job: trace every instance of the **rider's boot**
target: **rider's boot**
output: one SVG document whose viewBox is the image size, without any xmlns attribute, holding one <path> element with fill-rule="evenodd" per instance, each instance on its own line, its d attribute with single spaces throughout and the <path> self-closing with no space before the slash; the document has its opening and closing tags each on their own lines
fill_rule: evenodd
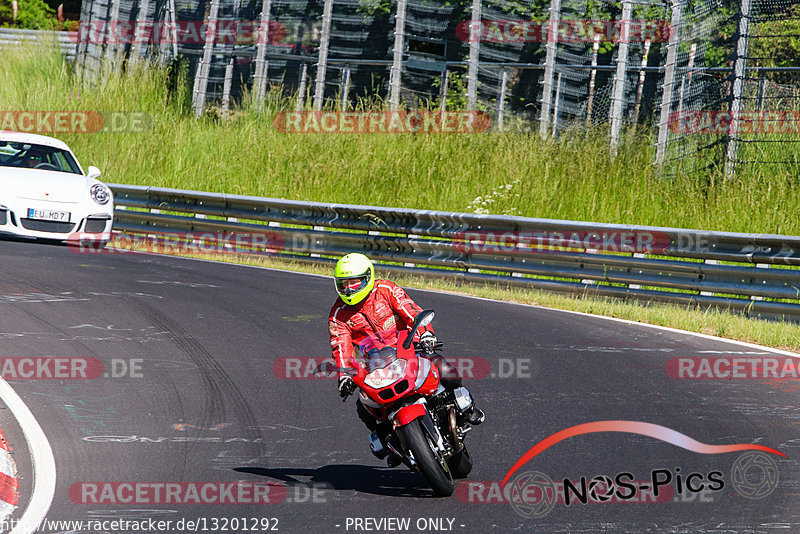
<svg viewBox="0 0 800 534">
<path fill-rule="evenodd" d="M 464 387 L 458 387 L 453 390 L 454 397 L 458 408 L 465 421 L 472 425 L 479 425 L 484 422 L 485 418 L 484 412 L 476 407 L 473 399 L 469 391 Z"/>
<path fill-rule="evenodd" d="M 390 449 L 386 444 L 386 440 L 387 436 L 375 429 L 370 435 L 370 449 L 374 456 L 379 459 L 387 458 L 386 460 L 388 467 L 396 467 L 402 463 L 402 459 Z"/>
</svg>

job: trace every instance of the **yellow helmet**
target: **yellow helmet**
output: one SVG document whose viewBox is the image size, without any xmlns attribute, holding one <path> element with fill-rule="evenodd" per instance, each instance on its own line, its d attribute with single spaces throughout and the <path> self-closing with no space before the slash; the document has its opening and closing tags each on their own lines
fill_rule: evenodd
<svg viewBox="0 0 800 534">
<path fill-rule="evenodd" d="M 334 274 L 336 289 L 342 301 L 349 305 L 357 304 L 366 298 L 374 287 L 374 265 L 365 255 L 358 253 L 351 253 L 342 257 L 336 264 Z"/>
</svg>

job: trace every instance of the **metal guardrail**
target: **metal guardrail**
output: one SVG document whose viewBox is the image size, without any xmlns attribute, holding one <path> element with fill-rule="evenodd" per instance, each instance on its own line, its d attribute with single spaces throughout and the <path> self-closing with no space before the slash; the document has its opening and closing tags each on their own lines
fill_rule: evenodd
<svg viewBox="0 0 800 534">
<path fill-rule="evenodd" d="M 149 234 L 188 233 L 195 237 L 203 233 L 261 234 L 270 254 L 302 261 L 328 262 L 345 253 L 359 251 L 378 261 L 396 263 L 379 265 L 381 269 L 463 281 L 501 283 L 570 293 L 722 307 L 751 315 L 800 319 L 800 237 L 762 234 L 728 233 L 629 225 L 618 225 L 517 217 L 318 203 L 115 184 L 110 184 L 116 199 L 115 229 L 128 233 Z"/>
<path fill-rule="evenodd" d="M 78 36 L 78 32 L 61 32 L 38 30 L 31 30 L 8 28 L 0 28 L 0 50 L 5 48 L 18 46 L 25 44 L 53 40 L 57 41 L 61 48 L 63 54 L 67 60 L 74 61 L 76 57 Z"/>
</svg>

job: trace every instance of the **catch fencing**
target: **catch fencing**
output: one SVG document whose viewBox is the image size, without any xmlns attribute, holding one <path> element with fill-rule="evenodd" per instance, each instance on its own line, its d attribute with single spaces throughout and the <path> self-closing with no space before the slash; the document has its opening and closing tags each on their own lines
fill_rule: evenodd
<svg viewBox="0 0 800 534">
<path fill-rule="evenodd" d="M 115 184 L 110 184 L 116 200 L 115 229 L 132 235 L 171 234 L 198 240 L 204 234 L 265 235 L 266 248 L 248 251 L 294 261 L 330 263 L 347 252 L 361 252 L 379 262 L 378 269 L 465 282 L 506 284 L 578 295 L 592 295 L 725 308 L 754 316 L 800 318 L 800 237 L 774 235 L 731 233 L 528 218 L 319 203 Z"/>
<path fill-rule="evenodd" d="M 800 157 L 800 0 L 600 0 L 591 3 L 578 0 L 461 0 L 454 2 L 425 0 L 88 0 L 83 2 L 76 47 L 71 47 L 59 36 L 66 54 L 76 58 L 77 71 L 89 81 L 103 75 L 104 65 L 115 70 L 145 59 L 161 62 L 186 61 L 192 81 L 192 106 L 197 117 L 213 108 L 223 114 L 249 96 L 257 105 L 270 98 L 300 110 L 339 109 L 468 109 L 488 113 L 496 131 L 538 131 L 544 138 L 594 126 L 608 128 L 610 149 L 615 153 L 626 131 L 650 137 L 654 146 L 654 160 L 665 177 L 681 175 L 706 176 L 723 167 L 728 178 L 743 168 L 751 173 L 795 175 Z"/>
</svg>

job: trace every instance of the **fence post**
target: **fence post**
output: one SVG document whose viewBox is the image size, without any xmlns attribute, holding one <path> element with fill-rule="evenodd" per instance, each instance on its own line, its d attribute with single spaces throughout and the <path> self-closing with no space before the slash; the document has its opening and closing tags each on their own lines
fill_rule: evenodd
<svg viewBox="0 0 800 534">
<path fill-rule="evenodd" d="M 211 63 L 211 58 L 215 40 L 216 32 L 209 29 L 206 34 L 206 38 L 202 58 L 197 68 L 195 79 L 194 99 L 193 104 L 195 117 L 199 118 L 203 111 L 205 105 L 207 86 Z M 212 0 L 208 22 L 208 28 L 216 28 L 220 2 L 220 0 Z"/>
<path fill-rule="evenodd" d="M 636 98 L 633 117 L 633 122 L 635 126 L 638 121 L 646 74 L 645 73 L 645 68 L 647 67 L 649 51 L 651 46 L 651 39 L 646 39 L 644 44 L 641 68 L 639 75 Z"/>
<path fill-rule="evenodd" d="M 178 22 L 177 17 L 177 13 L 175 4 L 175 0 L 169 0 L 168 5 L 168 13 L 165 17 L 168 15 L 170 19 L 170 38 L 172 46 L 173 59 L 177 58 L 179 54 L 178 45 L 178 35 L 177 28 Z"/>
<path fill-rule="evenodd" d="M 325 0 L 323 11 L 322 26 L 316 76 L 314 98 L 314 106 L 317 111 L 321 111 L 323 106 L 325 83 L 327 67 L 328 52 L 330 37 L 330 32 L 333 4 L 333 0 Z"/>
<path fill-rule="evenodd" d="M 687 73 L 682 77 L 680 91 L 677 117 L 682 117 L 685 94 L 690 88 L 692 74 L 692 70 L 694 66 L 697 45 L 693 43 L 690 48 L 690 49 L 687 67 Z"/>
<path fill-rule="evenodd" d="M 234 65 L 234 58 L 231 56 L 226 67 L 223 87 L 222 106 L 222 117 L 227 119 L 230 107 L 230 96 L 232 84 Z"/>
<path fill-rule="evenodd" d="M 727 177 L 732 177 L 735 172 L 735 165 L 737 160 L 739 123 L 743 104 L 744 80 L 745 75 L 746 57 L 748 52 L 750 13 L 751 4 L 750 0 L 740 0 L 740 10 L 737 36 L 736 55 L 734 67 L 730 110 L 731 118 L 728 136 L 726 163 L 725 169 Z"/>
<path fill-rule="evenodd" d="M 141 0 L 135 25 L 133 41 L 129 62 L 134 65 L 141 57 L 141 39 L 144 38 L 145 40 L 148 33 L 152 34 L 153 29 L 151 28 L 149 32 L 144 32 L 143 29 L 148 23 L 147 19 L 149 7 L 149 0 Z"/>
<path fill-rule="evenodd" d="M 681 26 L 681 7 L 680 0 L 672 0 L 671 11 L 671 32 L 667 47 L 667 54 L 665 62 L 665 71 L 660 109 L 660 114 L 656 153 L 656 164 L 660 165 L 664 163 L 669 133 L 669 122 L 677 58 L 677 51 Z"/>
<path fill-rule="evenodd" d="M 600 34 L 596 33 L 594 36 L 593 51 L 591 66 L 593 67 L 590 76 L 589 91 L 587 107 L 587 111 L 586 124 L 587 126 L 591 124 L 591 120 L 593 108 L 596 79 L 598 56 L 599 50 Z"/>
<path fill-rule="evenodd" d="M 301 70 L 300 77 L 296 107 L 296 111 L 302 111 L 304 105 L 305 97 L 307 89 L 306 87 L 307 73 L 307 65 L 308 64 L 304 63 Z"/>
<path fill-rule="evenodd" d="M 107 32 L 105 32 L 106 50 L 105 49 L 106 64 L 106 68 L 110 67 L 108 66 L 109 60 L 114 71 L 118 69 L 120 61 L 117 55 L 118 45 L 117 41 L 119 37 L 117 33 L 120 30 L 119 25 L 119 15 L 121 0 L 110 0 L 110 11 Z"/>
<path fill-rule="evenodd" d="M 758 74 L 759 78 L 758 83 L 756 103 L 756 111 L 760 113 L 763 109 L 763 105 L 764 95 L 766 88 L 766 79 L 763 74 L 763 72 L 759 69 Z"/>
<path fill-rule="evenodd" d="M 390 95 L 389 99 L 391 111 L 397 111 L 399 106 L 402 72 L 402 62 L 405 40 L 406 0 L 398 0 L 397 5 L 396 20 L 394 36 L 393 60 L 390 77 Z"/>
<path fill-rule="evenodd" d="M 562 83 L 562 73 L 559 71 L 557 79 L 557 85 L 555 97 L 555 101 L 553 115 L 553 120 L 552 137 L 555 138 L 557 132 L 559 113 L 559 106 L 561 97 Z"/>
<path fill-rule="evenodd" d="M 344 67 L 342 75 L 342 82 L 340 87 L 341 99 L 341 110 L 346 112 L 348 104 L 348 95 L 350 87 L 351 71 L 349 67 Z"/>
<path fill-rule="evenodd" d="M 256 103 L 260 105 L 266 94 L 266 88 L 268 76 L 268 62 L 266 58 L 266 52 L 269 36 L 269 25 L 271 13 L 271 0 L 263 0 L 262 5 L 260 24 L 257 34 L 257 51 L 253 90 L 254 99 Z"/>
<path fill-rule="evenodd" d="M 500 92 L 497 104 L 498 105 L 497 114 L 497 120 L 499 132 L 503 130 L 504 110 L 505 106 L 505 102 L 507 87 L 507 83 L 508 71 L 504 68 L 501 75 L 501 83 Z"/>
<path fill-rule="evenodd" d="M 549 11 L 550 12 L 547 33 L 546 53 L 540 119 L 540 134 L 543 138 L 547 136 L 549 127 L 553 86 L 553 79 L 557 48 L 558 33 L 558 29 L 560 18 L 560 0 L 551 0 Z"/>
<path fill-rule="evenodd" d="M 478 36 L 478 40 L 473 38 L 472 32 L 470 32 L 469 54 L 466 103 L 467 110 L 471 111 L 475 110 L 477 99 L 477 74 L 479 62 L 480 44 L 480 40 L 482 33 Z M 482 9 L 481 0 L 473 0 L 471 11 L 471 24 L 481 23 Z"/>
<path fill-rule="evenodd" d="M 441 83 L 440 100 L 440 111 L 445 113 L 447 105 L 447 96 L 449 88 L 449 81 L 450 73 L 446 68 L 442 73 Z"/>
<path fill-rule="evenodd" d="M 612 91 L 612 100 L 610 116 L 611 123 L 610 146 L 612 155 L 616 155 L 618 148 L 623 118 L 624 102 L 624 93 L 627 76 L 627 69 L 628 63 L 631 19 L 633 6 L 631 0 L 623 0 L 622 15 L 621 13 L 622 28 L 617 57 L 617 62 Z"/>
</svg>

